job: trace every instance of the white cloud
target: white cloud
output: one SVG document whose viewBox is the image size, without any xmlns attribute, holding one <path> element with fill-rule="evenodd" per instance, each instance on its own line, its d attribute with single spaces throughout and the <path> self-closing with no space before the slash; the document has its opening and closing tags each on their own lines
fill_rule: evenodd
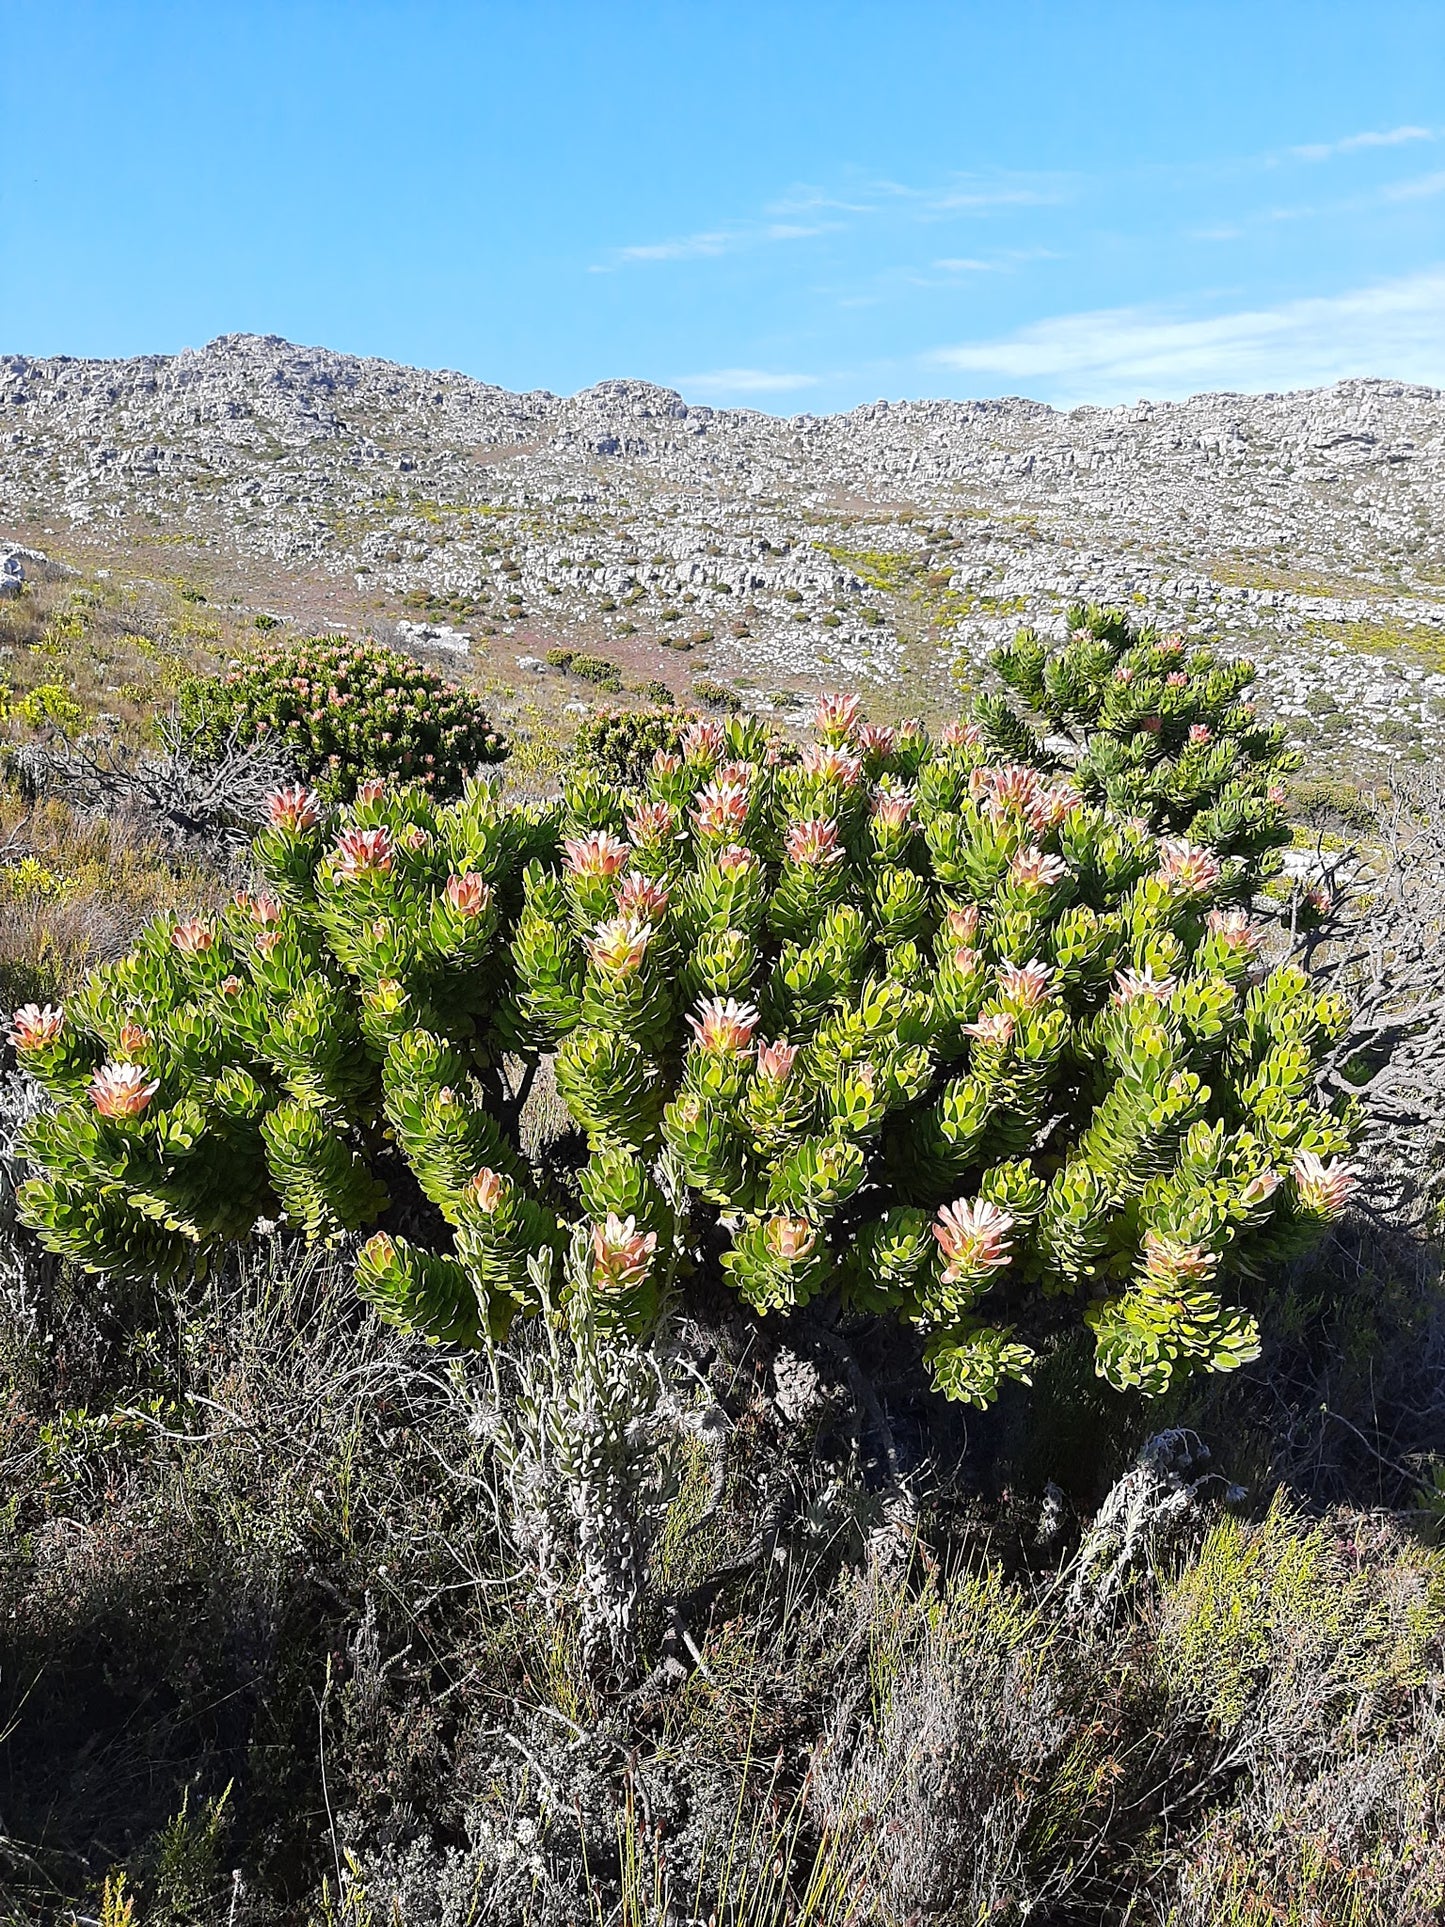
<svg viewBox="0 0 1445 1927">
<path fill-rule="evenodd" d="M 712 397 L 723 396 L 782 393 L 815 386 L 819 378 L 809 374 L 777 372 L 746 368 L 728 368 L 677 377 L 674 385 L 684 394 L 697 394 Z"/>
<path fill-rule="evenodd" d="M 1177 396 L 1214 389 L 1288 389 L 1326 384 L 1350 376 L 1381 376 L 1445 385 L 1445 267 L 1334 296 L 1302 299 L 1269 308 L 1189 318 L 1157 308 L 1131 307 L 1061 316 L 1030 325 L 1007 337 L 938 349 L 924 359 L 933 365 L 1040 389 L 1065 402 L 1116 402 L 1144 395 Z"/>
<path fill-rule="evenodd" d="M 1405 125 L 1390 130 L 1361 132 L 1330 143 L 1318 143 L 1294 147 L 1290 151 L 1294 157 L 1309 161 L 1321 161 L 1339 154 L 1374 148 L 1391 147 L 1422 140 L 1432 140 L 1437 137 L 1431 129 L 1412 125 Z"/>
<path fill-rule="evenodd" d="M 610 261 L 593 265 L 591 272 L 605 272 L 620 266 L 638 263 L 675 261 L 720 257 L 764 244 L 808 239 L 835 230 L 837 223 L 800 224 L 776 222 L 704 231 L 655 243 L 634 244 L 615 249 Z"/>
<path fill-rule="evenodd" d="M 1398 202 L 1432 197 L 1445 192 L 1445 170 L 1431 174 L 1395 183 L 1381 190 L 1380 199 L 1389 202 Z"/>
<path fill-rule="evenodd" d="M 934 269 L 950 273 L 967 272 L 997 272 L 1001 264 L 982 259 L 962 257 L 936 259 L 931 265 Z"/>
</svg>

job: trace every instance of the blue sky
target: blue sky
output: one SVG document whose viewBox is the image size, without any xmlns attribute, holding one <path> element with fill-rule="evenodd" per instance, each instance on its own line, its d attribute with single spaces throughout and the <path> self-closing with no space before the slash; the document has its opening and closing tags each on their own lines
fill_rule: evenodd
<svg viewBox="0 0 1445 1927">
<path fill-rule="evenodd" d="M 883 396 L 1025 394 L 1063 406 L 1226 388 L 1285 388 L 1371 373 L 1445 385 L 1445 0 L 1117 4 L 895 0 L 647 5 L 635 0 L 377 4 L 375 0 L 0 0 L 0 351 L 98 356 L 173 351 L 230 331 L 257 331 L 564 394 L 608 375 L 636 375 L 675 386 L 691 400 L 816 413 Z"/>
</svg>

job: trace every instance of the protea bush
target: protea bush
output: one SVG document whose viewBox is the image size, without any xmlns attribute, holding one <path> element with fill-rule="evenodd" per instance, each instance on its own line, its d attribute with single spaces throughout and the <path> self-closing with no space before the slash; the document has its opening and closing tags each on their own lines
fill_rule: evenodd
<svg viewBox="0 0 1445 1927">
<path fill-rule="evenodd" d="M 414 782 L 441 799 L 456 797 L 468 775 L 505 757 L 509 748 L 477 696 L 402 653 L 371 642 L 313 637 L 234 664 L 220 677 L 197 677 L 182 686 L 177 699 L 182 719 L 200 743 L 270 744 L 280 748 L 296 774 L 332 801 L 350 800 L 360 783 L 376 777 Z"/>
<path fill-rule="evenodd" d="M 426 1249 L 386 1226 L 362 1248 L 360 1288 L 392 1318 L 463 1345 L 491 1342 L 553 1292 L 584 1300 L 600 1325 L 643 1335 L 695 1267 L 711 1266 L 758 1315 L 785 1315 L 822 1296 L 914 1326 L 941 1390 L 983 1404 L 1059 1330 L 1083 1318 L 1108 1381 L 1158 1394 L 1189 1369 L 1227 1370 L 1255 1354 L 1259 1336 L 1239 1289 L 1273 1258 L 1299 1251 L 1345 1203 L 1349 1120 L 1317 1100 L 1315 1066 L 1347 1014 L 1295 967 L 1264 970 L 1248 906 L 1286 830 L 1279 779 L 1290 758 L 1242 699 L 1250 666 L 1083 611 L 1070 642 L 1052 652 L 1026 634 L 997 663 L 1049 734 L 998 697 L 939 734 L 867 723 L 854 696 L 823 698 L 812 745 L 782 745 L 751 717 L 692 723 L 631 788 L 579 772 L 553 808 L 510 807 L 479 781 L 445 807 L 418 788 L 369 784 L 338 814 L 300 790 L 278 796 L 256 852 L 266 887 L 213 923 L 159 926 L 66 1009 L 19 1012 L 15 1045 L 59 1103 L 31 1127 L 25 1213 L 49 1245 L 97 1269 L 176 1269 L 275 1212 L 322 1240 L 381 1218 L 385 1164 L 400 1155 L 448 1231 Z M 588 1150 L 574 1189 L 527 1162 L 517 1121 L 528 1070 L 545 1056 Z"/>
</svg>

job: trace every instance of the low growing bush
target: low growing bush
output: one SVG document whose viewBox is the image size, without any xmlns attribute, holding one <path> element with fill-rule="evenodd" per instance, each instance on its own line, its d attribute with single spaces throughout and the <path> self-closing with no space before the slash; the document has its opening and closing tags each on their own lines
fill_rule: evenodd
<svg viewBox="0 0 1445 1927">
<path fill-rule="evenodd" d="M 314 638 L 296 642 L 235 664 L 222 677 L 192 677 L 177 691 L 181 723 L 200 748 L 220 753 L 227 743 L 276 745 L 296 773 L 330 801 L 348 801 L 361 783 L 377 777 L 418 783 L 438 798 L 457 796 L 468 774 L 505 758 L 508 746 L 476 696 L 402 653 L 372 642 Z"/>
<path fill-rule="evenodd" d="M 455 803 L 370 782 L 338 817 L 300 788 L 280 794 L 256 852 L 269 888 L 212 920 L 160 925 L 67 1009 L 19 1012 L 16 1047 L 58 1100 L 26 1140 L 45 1173 L 25 1188 L 24 1212 L 49 1246 L 99 1270 L 171 1272 L 278 1211 L 317 1241 L 377 1222 L 387 1161 L 399 1153 L 449 1231 L 433 1248 L 385 1228 L 363 1248 L 358 1283 L 386 1315 L 440 1338 L 476 1345 L 558 1294 L 587 1299 L 599 1324 L 643 1334 L 682 1275 L 709 1266 L 757 1313 L 787 1312 L 826 1292 L 915 1326 L 942 1391 L 983 1405 L 1070 1319 L 1091 1328 L 1102 1377 L 1156 1395 L 1190 1369 L 1227 1370 L 1256 1354 L 1256 1325 L 1225 1287 L 1310 1242 L 1348 1193 L 1348 1117 L 1317 1100 L 1315 1067 L 1347 1013 L 1292 966 L 1262 972 L 1246 904 L 1286 831 L 1277 780 L 1290 758 L 1241 698 L 1252 669 L 1082 611 L 1070 643 L 1052 653 L 1026 635 L 999 660 L 1004 675 L 1073 747 L 1067 759 L 1000 696 L 942 734 L 868 726 L 851 696 L 819 703 L 819 740 L 801 752 L 770 740 L 755 718 L 692 723 L 635 790 L 578 769 L 556 808 L 509 807 L 475 780 Z M 528 1066 L 546 1056 L 588 1150 L 574 1193 L 527 1162 L 517 1126 Z"/>
</svg>

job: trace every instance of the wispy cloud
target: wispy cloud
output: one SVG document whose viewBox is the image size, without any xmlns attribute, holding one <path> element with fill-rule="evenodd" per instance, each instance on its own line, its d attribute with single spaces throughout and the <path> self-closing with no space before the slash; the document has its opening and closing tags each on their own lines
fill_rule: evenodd
<svg viewBox="0 0 1445 1927">
<path fill-rule="evenodd" d="M 1445 170 L 1395 183 L 1381 190 L 1380 199 L 1389 202 L 1408 201 L 1433 197 L 1445 192 Z"/>
<path fill-rule="evenodd" d="M 614 250 L 607 261 L 593 264 L 591 272 L 608 272 L 620 266 L 642 263 L 680 261 L 718 257 L 773 243 L 806 240 L 837 229 L 839 223 L 825 222 L 808 224 L 775 221 L 701 231 L 657 242 L 626 245 Z"/>
<path fill-rule="evenodd" d="M 1155 308 L 1127 307 L 1051 318 L 995 340 L 960 344 L 933 351 L 924 361 L 956 372 L 1046 388 L 1057 400 L 1109 403 L 1143 395 L 1176 396 L 1219 388 L 1256 390 L 1315 386 L 1350 376 L 1376 375 L 1445 385 L 1445 266 L 1339 295 L 1297 300 L 1273 307 L 1193 318 Z"/>
<path fill-rule="evenodd" d="M 816 386 L 819 378 L 811 374 L 778 372 L 749 368 L 727 368 L 677 377 L 674 385 L 684 394 L 713 398 L 784 393 Z"/>
<path fill-rule="evenodd" d="M 931 266 L 936 270 L 948 273 L 997 272 L 1003 264 L 997 261 L 966 257 L 947 257 L 933 261 Z"/>
<path fill-rule="evenodd" d="M 1437 138 L 1433 130 L 1415 125 L 1406 125 L 1387 130 L 1360 132 L 1335 141 L 1297 146 L 1288 151 L 1296 158 L 1308 161 L 1322 161 L 1338 155 L 1372 148 L 1393 147 L 1422 140 L 1429 141 Z"/>
</svg>

